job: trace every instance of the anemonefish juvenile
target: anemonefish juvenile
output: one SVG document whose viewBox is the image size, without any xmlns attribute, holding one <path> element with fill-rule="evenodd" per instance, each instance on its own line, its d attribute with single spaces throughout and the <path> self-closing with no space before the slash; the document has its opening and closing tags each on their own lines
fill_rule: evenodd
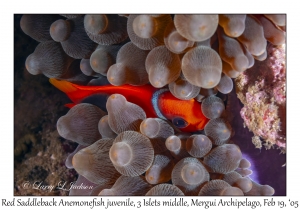
<svg viewBox="0 0 300 210">
<path fill-rule="evenodd" d="M 182 131 L 187 132 L 193 132 L 204 129 L 204 127 L 209 120 L 203 114 L 201 110 L 201 104 L 194 99 L 186 100 L 181 100 L 174 97 L 168 89 L 157 89 L 150 85 L 136 86 L 127 85 L 117 86 L 110 85 L 100 86 L 82 86 L 71 83 L 67 81 L 59 80 L 51 78 L 50 81 L 55 87 L 67 94 L 67 95 L 74 104 L 68 104 L 68 108 L 74 105 L 82 102 L 86 98 L 94 94 L 121 94 L 130 102 L 139 105 L 145 112 L 147 117 L 157 117 L 169 120 Z"/>
</svg>

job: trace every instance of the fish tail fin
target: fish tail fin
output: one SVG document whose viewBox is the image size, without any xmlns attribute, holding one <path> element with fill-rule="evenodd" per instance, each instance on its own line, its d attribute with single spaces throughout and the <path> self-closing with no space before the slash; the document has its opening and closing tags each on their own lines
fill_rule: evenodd
<svg viewBox="0 0 300 210">
<path fill-rule="evenodd" d="M 66 94 L 73 103 L 76 104 L 81 103 L 82 100 L 89 96 L 90 96 L 95 93 L 100 94 L 110 94 L 111 88 L 112 90 L 111 86 L 102 86 L 95 88 L 95 86 L 82 86 L 63 80 L 59 80 L 54 78 L 50 78 L 49 80 L 52 85 Z"/>
<path fill-rule="evenodd" d="M 67 94 L 69 94 L 73 92 L 75 92 L 79 89 L 75 87 L 75 85 L 67 81 L 62 80 L 58 80 L 54 78 L 50 78 L 49 81 L 51 84 L 63 92 Z"/>
</svg>

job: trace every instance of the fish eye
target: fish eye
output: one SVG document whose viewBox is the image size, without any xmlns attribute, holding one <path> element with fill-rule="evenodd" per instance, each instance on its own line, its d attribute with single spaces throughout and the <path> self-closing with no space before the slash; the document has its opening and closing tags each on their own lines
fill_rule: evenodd
<svg viewBox="0 0 300 210">
<path fill-rule="evenodd" d="M 188 123 L 182 118 L 180 117 L 176 117 L 172 119 L 172 122 L 175 126 L 179 128 L 183 128 L 187 127 Z"/>
</svg>

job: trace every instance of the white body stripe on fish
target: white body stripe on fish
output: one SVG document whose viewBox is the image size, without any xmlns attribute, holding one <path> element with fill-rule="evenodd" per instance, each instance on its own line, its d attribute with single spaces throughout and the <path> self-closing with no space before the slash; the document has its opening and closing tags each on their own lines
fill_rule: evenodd
<svg viewBox="0 0 300 210">
<path fill-rule="evenodd" d="M 170 90 L 166 89 L 160 89 L 156 91 L 155 91 L 151 99 L 152 105 L 154 109 L 156 114 L 159 118 L 167 120 L 163 115 L 160 110 L 158 104 L 158 97 L 163 93 Z"/>
</svg>

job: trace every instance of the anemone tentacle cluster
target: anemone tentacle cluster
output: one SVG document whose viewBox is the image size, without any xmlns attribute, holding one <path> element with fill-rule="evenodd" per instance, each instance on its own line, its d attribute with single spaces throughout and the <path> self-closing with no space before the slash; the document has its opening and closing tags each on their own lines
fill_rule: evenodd
<svg viewBox="0 0 300 210">
<path fill-rule="evenodd" d="M 255 195 L 274 195 L 274 189 L 268 185 L 260 185 L 249 178 L 251 163 L 243 155 L 239 147 L 231 142 L 234 131 L 229 122 L 230 114 L 226 109 L 226 94 L 232 92 L 235 78 L 240 82 L 236 86 L 241 90 L 247 82 L 244 75 L 261 62 L 267 62 L 274 76 L 272 81 L 278 85 L 267 93 L 260 90 L 264 88 L 265 80 L 258 80 L 256 92 L 240 96 L 241 102 L 247 101 L 248 105 L 254 108 L 249 101 L 258 100 L 253 98 L 266 97 L 271 91 L 274 95 L 262 116 L 271 122 L 262 122 L 266 127 L 273 123 L 277 130 L 266 133 L 260 124 L 253 126 L 248 121 L 255 121 L 245 106 L 241 112 L 246 124 L 255 134 L 280 147 L 286 147 L 278 138 L 285 138 L 284 133 L 277 133 L 282 127 L 280 120 L 267 117 L 276 115 L 280 108 L 275 102 L 285 107 L 285 70 L 280 69 L 286 60 L 282 55 L 282 46 L 285 42 L 285 15 L 185 15 L 181 14 L 171 15 L 114 15 L 97 14 L 93 15 L 23 15 L 20 26 L 26 34 L 40 42 L 36 49 L 26 60 L 26 68 L 32 74 L 43 74 L 48 77 L 88 86 L 110 84 L 114 86 L 130 85 L 134 86 L 151 85 L 162 92 L 168 91 L 179 100 L 202 102 L 199 111 L 208 119 L 203 131 L 191 133 L 181 132 L 185 124 L 179 121 L 173 121 L 174 125 L 165 119 L 146 115 L 147 111 L 121 94 L 113 94 L 108 97 L 104 110 L 91 103 L 79 103 L 72 107 L 67 114 L 58 120 L 57 127 L 59 134 L 63 137 L 79 144 L 78 149 L 68 157 L 66 164 L 68 168 L 74 168 L 79 175 L 78 180 L 83 183 L 93 183 L 97 187 L 92 191 L 85 191 L 83 195 Z M 79 191 L 70 191 L 72 195 L 81 195 Z"/>
</svg>

